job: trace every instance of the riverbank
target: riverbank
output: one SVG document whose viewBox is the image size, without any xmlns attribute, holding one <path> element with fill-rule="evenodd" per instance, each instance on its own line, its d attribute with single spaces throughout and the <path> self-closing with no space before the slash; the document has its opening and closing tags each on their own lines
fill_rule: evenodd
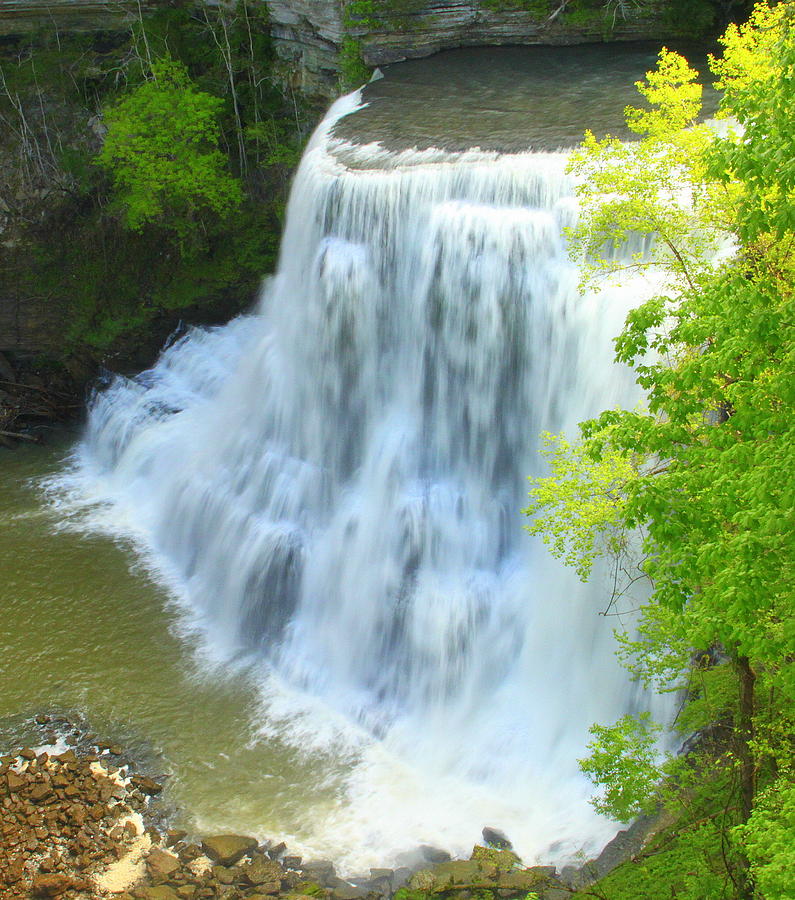
<svg viewBox="0 0 795 900">
<path fill-rule="evenodd" d="M 474 896 L 507 900 L 534 894 L 541 900 L 561 900 L 573 893 L 551 866 L 524 867 L 501 834 L 484 830 L 492 845 L 475 847 L 469 860 L 451 860 L 445 852 L 429 847 L 417 847 L 414 864 L 396 869 L 379 868 L 346 880 L 339 877 L 331 860 L 305 860 L 291 853 L 283 841 L 236 834 L 192 834 L 170 827 L 176 811 L 162 800 L 168 774 L 143 772 L 122 746 L 88 733 L 65 717 L 42 714 L 25 723 L 26 736 L 36 739 L 0 757 L 0 881 L 5 887 L 4 898 L 116 898 L 120 900 L 189 900 L 203 898 L 242 900 L 321 898 L 328 900 L 378 900 L 400 894 L 407 898 L 420 895 L 462 899 Z"/>
</svg>

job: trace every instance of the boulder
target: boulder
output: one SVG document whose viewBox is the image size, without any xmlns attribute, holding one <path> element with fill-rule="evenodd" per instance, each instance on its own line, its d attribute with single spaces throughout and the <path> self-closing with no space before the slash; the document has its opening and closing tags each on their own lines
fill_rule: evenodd
<svg viewBox="0 0 795 900">
<path fill-rule="evenodd" d="M 258 842 L 256 838 L 231 834 L 224 834 L 206 837 L 201 844 L 203 852 L 213 861 L 223 866 L 229 866 L 233 865 L 249 853 L 257 848 Z"/>
<path fill-rule="evenodd" d="M 6 774 L 9 792 L 14 793 L 24 788 L 28 783 L 27 778 L 23 777 L 12 770 Z"/>
<path fill-rule="evenodd" d="M 449 852 L 429 845 L 420 845 L 419 850 L 424 858 L 428 863 L 435 864 L 446 862 L 451 860 L 451 856 Z"/>
<path fill-rule="evenodd" d="M 322 885 L 326 885 L 336 877 L 335 867 L 331 861 L 325 860 L 309 860 L 300 867 L 302 873 L 311 881 L 315 881 Z"/>
<path fill-rule="evenodd" d="M 333 900 L 359 900 L 368 896 L 369 891 L 363 887 L 358 887 L 345 882 L 342 882 L 332 889 L 332 896 Z"/>
<path fill-rule="evenodd" d="M 148 795 L 156 795 L 162 792 L 163 786 L 147 776 L 136 775 L 131 778 L 131 783 L 141 792 Z"/>
<path fill-rule="evenodd" d="M 154 886 L 149 886 L 144 888 L 142 893 L 138 895 L 143 900 L 180 900 L 179 896 L 174 889 L 166 885 L 158 885 Z"/>
<path fill-rule="evenodd" d="M 167 831 L 166 836 L 165 843 L 167 847 L 170 847 L 184 839 L 187 835 L 187 831 L 172 829 Z"/>
<path fill-rule="evenodd" d="M 277 862 L 272 860 L 267 860 L 262 857 L 258 856 L 249 863 L 241 867 L 242 875 L 248 883 L 255 886 L 261 885 L 267 883 L 280 882 L 283 876 L 284 872 L 281 865 Z"/>
<path fill-rule="evenodd" d="M 512 850 L 502 850 L 476 845 L 473 849 L 471 859 L 476 860 L 487 866 L 493 866 L 499 871 L 508 871 L 522 864 L 519 858 Z"/>
<path fill-rule="evenodd" d="M 74 886 L 71 878 L 63 874 L 57 873 L 51 874 L 39 874 L 34 877 L 31 887 L 31 892 L 33 897 L 52 898 L 58 897 L 70 890 Z"/>
<path fill-rule="evenodd" d="M 147 868 L 150 875 L 155 882 L 164 881 L 168 879 L 172 874 L 180 868 L 180 860 L 169 853 L 156 847 L 149 851 L 146 862 Z"/>
</svg>

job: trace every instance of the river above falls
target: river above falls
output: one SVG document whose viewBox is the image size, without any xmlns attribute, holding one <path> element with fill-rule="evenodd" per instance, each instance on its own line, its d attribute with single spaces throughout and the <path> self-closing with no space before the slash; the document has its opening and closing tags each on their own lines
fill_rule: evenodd
<svg viewBox="0 0 795 900">
<path fill-rule="evenodd" d="M 352 144 L 363 145 L 376 142 L 389 151 L 438 149 L 460 153 L 471 148 L 497 152 L 552 151 L 576 146 L 588 128 L 599 138 L 610 134 L 625 140 L 632 136 L 623 119 L 626 105 L 642 105 L 634 84 L 656 65 L 660 44 L 647 41 L 558 47 L 461 48 L 383 68 L 383 76 L 371 82 L 363 91 L 364 107 L 339 121 L 333 136 Z M 705 74 L 704 113 L 711 116 L 717 106 L 717 94 L 709 85 L 706 49 L 700 44 L 669 42 L 669 48 L 683 54 L 698 72 Z"/>
</svg>

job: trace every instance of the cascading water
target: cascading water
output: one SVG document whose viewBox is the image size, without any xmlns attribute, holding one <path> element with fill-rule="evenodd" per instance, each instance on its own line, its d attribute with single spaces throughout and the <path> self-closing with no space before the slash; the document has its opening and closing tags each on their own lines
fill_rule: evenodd
<svg viewBox="0 0 795 900">
<path fill-rule="evenodd" d="M 637 401 L 631 372 L 613 365 L 611 340 L 637 296 L 637 285 L 582 297 L 561 235 L 576 213 L 563 154 L 401 153 L 344 145 L 332 137 L 333 124 L 359 102 L 356 94 L 337 102 L 305 153 L 293 190 L 278 273 L 265 288 L 257 313 L 217 330 L 192 332 L 167 350 L 155 368 L 134 379 L 117 379 L 95 398 L 71 483 L 85 499 L 106 502 L 114 529 L 134 533 L 201 623 L 215 658 L 257 661 L 263 684 L 263 727 L 318 751 L 328 737 L 321 720 L 334 719 L 336 740 L 351 743 L 354 760 L 336 805 L 314 813 L 303 843 L 355 865 L 383 863 L 424 840 L 462 853 L 488 824 L 506 829 L 524 858 L 563 859 L 609 835 L 611 827 L 590 812 L 576 764 L 592 721 L 611 721 L 634 704 L 632 687 L 612 659 L 611 623 L 598 615 L 606 601 L 605 584 L 583 585 L 522 531 L 527 475 L 540 471 L 538 434 L 563 430 L 603 408 Z"/>
</svg>

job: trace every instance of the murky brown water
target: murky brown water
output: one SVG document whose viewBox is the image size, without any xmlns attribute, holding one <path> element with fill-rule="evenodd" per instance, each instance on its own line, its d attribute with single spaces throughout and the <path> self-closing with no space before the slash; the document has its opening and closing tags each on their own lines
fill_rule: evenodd
<svg viewBox="0 0 795 900">
<path fill-rule="evenodd" d="M 471 48 L 447 51 L 428 58 L 385 67 L 384 78 L 369 84 L 364 91 L 365 108 L 341 120 L 333 134 L 358 145 L 378 141 L 391 150 L 439 148 L 458 152 L 474 147 L 502 152 L 548 151 L 575 146 L 589 128 L 600 138 L 609 133 L 624 139 L 631 135 L 624 125 L 623 110 L 628 105 L 639 105 L 640 98 L 633 84 L 654 66 L 661 45 L 649 41 L 620 44 L 595 44 L 567 47 L 527 47 Z M 670 45 L 681 53 L 708 79 L 705 47 L 692 44 Z M 710 89 L 705 92 L 705 111 L 711 115 L 716 105 L 716 94 Z"/>
</svg>

